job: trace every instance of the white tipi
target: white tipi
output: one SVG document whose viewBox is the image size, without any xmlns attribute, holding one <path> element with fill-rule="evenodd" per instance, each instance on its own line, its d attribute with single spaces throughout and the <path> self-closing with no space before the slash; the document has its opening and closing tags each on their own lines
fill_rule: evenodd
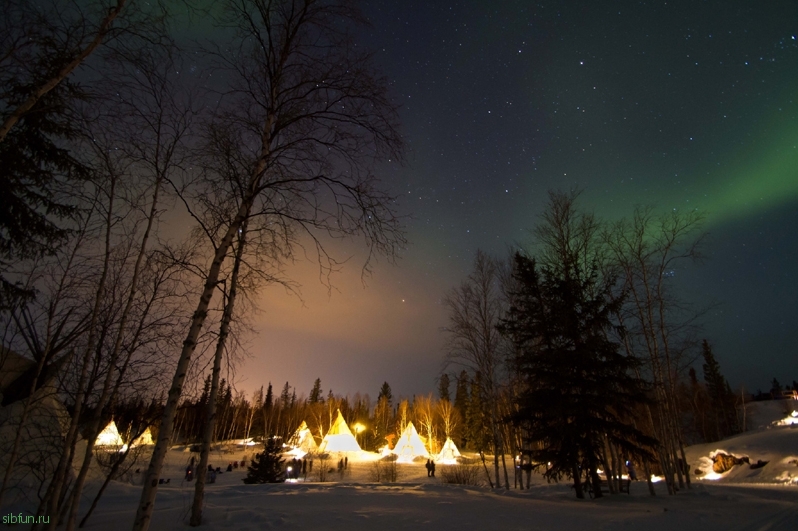
<svg viewBox="0 0 798 531">
<path fill-rule="evenodd" d="M 97 446 L 114 446 L 121 447 L 125 444 L 120 435 L 115 423 L 112 419 L 97 437 L 95 444 Z"/>
<path fill-rule="evenodd" d="M 324 437 L 318 449 L 320 453 L 333 452 L 359 452 L 361 449 L 339 410 L 338 410 L 336 419 L 330 429 Z"/>
<path fill-rule="evenodd" d="M 154 445 L 154 441 L 153 441 L 151 432 L 148 426 L 143 433 L 139 437 L 135 439 L 132 445 L 134 447 L 139 446 Z"/>
<path fill-rule="evenodd" d="M 305 421 L 304 420 L 289 440 L 288 445 L 292 447 L 292 449 L 289 453 L 301 457 L 308 453 L 314 452 L 318 447 L 312 434 Z"/>
<path fill-rule="evenodd" d="M 436 457 L 436 461 L 445 464 L 457 464 L 456 458 L 461 455 L 453 440 L 451 438 L 447 438 L 440 452 Z"/>
<path fill-rule="evenodd" d="M 397 461 L 402 462 L 410 462 L 417 456 L 429 457 L 427 450 L 412 422 L 409 422 L 394 447 L 393 451 L 398 457 Z"/>
</svg>

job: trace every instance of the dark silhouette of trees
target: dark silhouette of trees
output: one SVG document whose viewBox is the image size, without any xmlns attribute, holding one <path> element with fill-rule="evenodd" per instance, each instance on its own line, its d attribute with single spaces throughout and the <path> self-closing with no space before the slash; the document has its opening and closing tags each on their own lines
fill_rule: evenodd
<svg viewBox="0 0 798 531">
<path fill-rule="evenodd" d="M 316 404 L 324 401 L 322 396 L 323 392 L 321 388 L 321 382 L 320 378 L 317 378 L 314 383 L 313 387 L 311 390 L 308 400 L 309 404 Z"/>
<path fill-rule="evenodd" d="M 534 260 L 519 254 L 514 257 L 514 278 L 517 291 L 512 293 L 511 306 L 499 329 L 513 341 L 524 383 L 519 400 L 519 407 L 513 418 L 533 440 L 528 440 L 534 462 L 551 463 L 543 474 L 548 478 L 572 477 L 577 497 L 583 498 L 581 478 L 584 473 L 592 483 L 597 496 L 601 495 L 597 469 L 612 470 L 604 449 L 606 441 L 626 455 L 651 459 L 649 448 L 656 443 L 633 426 L 633 406 L 648 401 L 644 382 L 631 374 L 637 360 L 619 353 L 620 346 L 608 338 L 613 332 L 612 316 L 619 311 L 623 301 L 611 295 L 611 284 L 599 285 L 596 270 L 582 271 L 579 263 L 560 263 L 556 271 L 546 267 L 539 269 Z M 542 446 L 532 445 L 535 440 L 544 441 Z"/>
</svg>

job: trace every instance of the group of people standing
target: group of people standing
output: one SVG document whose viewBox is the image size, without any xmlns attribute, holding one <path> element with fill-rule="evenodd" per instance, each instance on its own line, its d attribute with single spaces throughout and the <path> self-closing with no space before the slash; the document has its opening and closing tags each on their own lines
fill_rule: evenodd
<svg viewBox="0 0 798 531">
<path fill-rule="evenodd" d="M 212 464 L 208 464 L 206 478 L 208 483 L 215 483 L 218 474 L 222 474 L 221 467 L 214 468 Z M 195 474 L 195 464 L 196 460 L 195 456 L 192 456 L 189 464 L 186 469 L 185 477 L 184 479 L 189 482 L 193 481 Z M 235 461 L 228 463 L 227 472 L 232 472 L 233 469 L 241 468 L 245 468 L 246 460 L 241 460 L 239 466 L 239 461 Z"/>
<path fill-rule="evenodd" d="M 435 462 L 430 459 L 428 459 L 426 463 L 425 468 L 427 469 L 428 477 L 435 477 L 435 472 L 436 466 Z"/>
<path fill-rule="evenodd" d="M 312 470 L 313 464 L 313 460 L 311 460 L 294 458 L 286 463 L 286 468 L 285 475 L 286 479 L 299 479 L 300 475 L 306 477 L 308 472 Z"/>
</svg>

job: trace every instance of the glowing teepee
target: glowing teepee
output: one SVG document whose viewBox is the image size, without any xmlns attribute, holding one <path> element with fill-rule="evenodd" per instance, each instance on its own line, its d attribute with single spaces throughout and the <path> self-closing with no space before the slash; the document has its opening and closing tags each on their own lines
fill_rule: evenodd
<svg viewBox="0 0 798 531">
<path fill-rule="evenodd" d="M 124 442 L 121 437 L 114 421 L 112 420 L 102 431 L 98 436 L 95 443 L 96 446 L 116 446 L 120 447 L 124 445 Z"/>
<path fill-rule="evenodd" d="M 392 452 L 397 455 L 399 462 L 410 462 L 417 456 L 429 457 L 426 447 L 420 437 L 412 422 L 409 422 L 397 442 Z"/>
<path fill-rule="evenodd" d="M 305 421 L 304 420 L 289 440 L 288 445 L 293 448 L 289 453 L 301 457 L 308 453 L 314 452 L 318 447 L 312 434 Z"/>
<path fill-rule="evenodd" d="M 456 458 L 461 455 L 453 440 L 451 438 L 447 438 L 440 452 L 436 457 L 436 461 L 445 464 L 457 464 Z"/>
<path fill-rule="evenodd" d="M 134 441 L 132 446 L 135 447 L 137 446 L 154 445 L 151 432 L 148 426 L 145 431 L 137 438 Z"/>
<path fill-rule="evenodd" d="M 319 452 L 323 453 L 330 452 L 357 452 L 361 450 L 354 436 L 345 421 L 339 409 L 336 419 L 319 446 Z"/>
</svg>

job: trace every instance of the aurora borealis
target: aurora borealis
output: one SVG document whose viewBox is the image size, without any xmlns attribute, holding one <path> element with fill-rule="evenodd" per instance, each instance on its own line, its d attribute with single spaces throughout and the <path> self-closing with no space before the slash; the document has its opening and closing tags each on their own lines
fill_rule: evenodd
<svg viewBox="0 0 798 531">
<path fill-rule="evenodd" d="M 399 395 L 430 391 L 441 368 L 444 316 L 439 298 L 466 275 L 477 247 L 501 256 L 510 245 L 526 244 L 549 189 L 583 188 L 582 206 L 608 218 L 626 215 L 638 204 L 664 209 L 697 209 L 706 215 L 707 240 L 704 263 L 676 272 L 680 287 L 696 306 L 712 308 L 703 318 L 704 333 L 733 388 L 767 389 L 773 376 L 785 383 L 798 378 L 798 80 L 798 3 L 791 1 L 524 2 L 365 1 L 364 10 L 372 25 L 358 36 L 359 44 L 375 51 L 375 59 L 391 81 L 394 97 L 402 104 L 401 117 L 409 153 L 406 166 L 380 168 L 406 215 L 410 245 L 397 267 L 381 262 L 364 290 L 359 277 L 357 245 L 340 249 L 354 258 L 334 281 L 336 289 L 329 298 L 312 264 L 299 264 L 296 277 L 302 283 L 305 306 L 276 289 L 265 290 L 249 348 L 253 357 L 238 370 L 244 388 L 271 381 L 279 388 L 286 380 L 306 393 L 317 376 L 337 393 L 375 392 L 386 379 Z"/>
</svg>

